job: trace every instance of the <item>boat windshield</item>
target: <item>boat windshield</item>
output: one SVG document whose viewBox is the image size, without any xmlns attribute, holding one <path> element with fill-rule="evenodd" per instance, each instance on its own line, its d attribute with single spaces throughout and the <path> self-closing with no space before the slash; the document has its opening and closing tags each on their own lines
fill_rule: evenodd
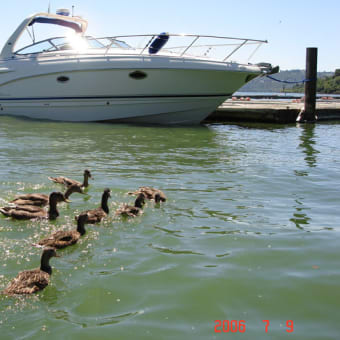
<svg viewBox="0 0 340 340">
<path fill-rule="evenodd" d="M 60 51 L 67 50 L 84 51 L 90 49 L 105 49 L 112 44 L 111 49 L 112 47 L 123 48 L 130 48 L 125 42 L 117 40 L 113 40 L 107 39 L 107 41 L 102 40 L 100 41 L 90 36 L 82 37 L 78 35 L 71 35 L 66 37 L 57 37 L 44 40 L 35 43 L 24 47 L 14 52 L 18 55 L 35 54 L 40 53 Z"/>
<path fill-rule="evenodd" d="M 94 38 L 89 36 L 87 37 L 86 37 L 90 44 L 93 39 L 95 41 L 95 45 L 97 43 L 99 43 L 107 48 L 116 48 L 125 49 L 129 49 L 133 48 L 124 41 L 113 38 Z"/>
</svg>

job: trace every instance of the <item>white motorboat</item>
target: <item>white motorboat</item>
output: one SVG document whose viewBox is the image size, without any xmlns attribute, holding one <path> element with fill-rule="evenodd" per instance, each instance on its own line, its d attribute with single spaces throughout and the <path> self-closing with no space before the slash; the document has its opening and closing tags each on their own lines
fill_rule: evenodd
<svg viewBox="0 0 340 340">
<path fill-rule="evenodd" d="M 86 37 L 87 21 L 79 17 L 69 16 L 68 10 L 55 13 L 38 13 L 26 18 L 18 27 L 5 44 L 0 55 L 0 114 L 50 120 L 79 122 L 92 121 L 124 122 L 154 124 L 198 124 L 243 85 L 255 77 L 274 72 L 272 66 L 266 63 L 255 64 L 231 62 L 230 58 L 243 48 L 249 46 L 254 49 L 267 41 L 224 37 L 165 33 L 159 34 L 119 36 L 99 38 Z M 73 34 L 36 41 L 33 28 L 38 24 L 56 25 L 63 29 L 68 28 Z M 31 32 L 32 43 L 27 46 L 17 49 L 19 39 L 24 31 Z M 220 54 L 221 48 L 229 54 L 218 57 L 211 55 L 212 50 Z"/>
</svg>

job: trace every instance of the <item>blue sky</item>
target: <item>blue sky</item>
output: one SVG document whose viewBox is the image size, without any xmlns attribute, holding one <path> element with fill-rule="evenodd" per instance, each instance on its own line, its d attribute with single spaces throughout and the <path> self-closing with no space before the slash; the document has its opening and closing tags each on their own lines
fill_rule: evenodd
<svg viewBox="0 0 340 340">
<path fill-rule="evenodd" d="M 286 0 L 282 1 L 272 0 L 212 0 L 208 1 L 186 0 L 157 1 L 151 0 L 140 1 L 132 0 L 119 1 L 113 0 L 51 0 L 51 11 L 55 12 L 56 8 L 70 8 L 75 5 L 75 14 L 80 15 L 89 21 L 88 34 L 95 36 L 106 36 L 122 34 L 135 34 L 164 32 L 177 33 L 186 33 L 229 36 L 268 40 L 270 43 L 260 48 L 252 62 L 268 61 L 275 65 L 280 65 L 281 69 L 303 69 L 305 65 L 305 57 L 306 47 L 318 47 L 318 71 L 333 71 L 340 66 L 340 0 Z M 47 11 L 49 0 L 34 0 L 30 1 L 12 0 L 1 3 L 2 19 L 0 23 L 0 45 L 3 46 L 9 36 L 24 18 L 35 12 Z"/>
</svg>

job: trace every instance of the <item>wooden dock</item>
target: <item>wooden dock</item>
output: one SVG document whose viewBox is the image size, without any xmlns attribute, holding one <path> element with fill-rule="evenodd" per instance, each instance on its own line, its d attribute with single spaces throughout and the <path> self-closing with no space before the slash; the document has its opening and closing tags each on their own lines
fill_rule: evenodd
<svg viewBox="0 0 340 340">
<path fill-rule="evenodd" d="M 245 98 L 242 100 L 239 98 L 234 98 L 226 101 L 202 123 L 209 123 L 246 122 L 278 123 L 281 124 L 295 123 L 298 115 L 304 107 L 304 103 L 298 99 L 282 100 L 260 99 Z M 316 102 L 316 109 L 318 121 L 335 120 L 340 120 L 340 99 L 321 100 L 321 99 Z"/>
</svg>

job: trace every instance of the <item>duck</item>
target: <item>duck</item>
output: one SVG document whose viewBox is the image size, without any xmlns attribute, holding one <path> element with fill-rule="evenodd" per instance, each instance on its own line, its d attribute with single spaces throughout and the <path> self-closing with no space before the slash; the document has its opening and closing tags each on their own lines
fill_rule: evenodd
<svg viewBox="0 0 340 340">
<path fill-rule="evenodd" d="M 14 197 L 16 198 L 9 202 L 18 205 L 26 205 L 43 207 L 49 204 L 49 195 L 37 193 L 30 193 L 32 194 L 27 194 L 17 195 Z M 81 187 L 75 184 L 74 184 L 67 188 L 67 189 L 64 194 L 65 199 L 69 199 L 69 198 L 71 194 L 76 192 L 81 194 L 85 194 Z"/>
<path fill-rule="evenodd" d="M 57 208 L 57 203 L 64 201 L 65 202 L 69 202 L 69 200 L 65 198 L 64 194 L 60 192 L 52 192 L 49 196 L 49 207 L 48 212 L 43 208 L 31 205 L 16 205 L 5 207 L 0 208 L 0 212 L 5 216 L 20 220 L 49 218 L 48 219 L 52 220 L 56 219 L 59 215 Z"/>
<path fill-rule="evenodd" d="M 59 231 L 54 233 L 48 237 L 43 239 L 38 242 L 38 246 L 49 246 L 53 247 L 57 249 L 61 249 L 74 244 L 77 243 L 81 236 L 83 236 L 86 232 L 85 228 L 85 224 L 88 220 L 88 216 L 87 213 L 81 213 L 77 218 L 77 228 L 73 230 Z"/>
<path fill-rule="evenodd" d="M 98 223 L 109 214 L 108 200 L 111 196 L 111 190 L 108 188 L 106 188 L 103 193 L 102 196 L 101 202 L 101 206 L 95 209 L 85 211 L 82 213 L 86 213 L 88 216 L 88 223 L 92 224 L 93 223 Z"/>
<path fill-rule="evenodd" d="M 2 292 L 2 294 L 10 295 L 19 294 L 32 294 L 44 289 L 49 283 L 52 272 L 52 268 L 49 263 L 49 260 L 53 257 L 59 257 L 56 252 L 56 249 L 52 247 L 47 247 L 43 249 L 41 257 L 41 263 L 40 268 L 20 272 L 9 284 Z"/>
<path fill-rule="evenodd" d="M 160 190 L 155 188 L 146 186 L 142 186 L 137 190 L 133 192 L 130 192 L 127 194 L 132 195 L 137 195 L 141 193 L 143 193 L 146 199 L 153 200 L 157 203 L 161 202 L 165 202 L 167 199 L 166 195 Z M 155 201 L 158 200 L 158 202 Z"/>
<path fill-rule="evenodd" d="M 85 169 L 84 172 L 83 177 L 84 175 L 83 183 L 80 182 L 63 176 L 55 177 L 48 177 L 48 179 L 56 183 L 64 185 L 67 187 L 71 187 L 70 186 L 75 184 L 81 187 L 82 188 L 86 188 L 89 186 L 88 179 L 93 177 L 88 169 Z"/>
<path fill-rule="evenodd" d="M 142 214 L 143 212 L 143 207 L 145 203 L 145 196 L 143 193 L 139 193 L 135 201 L 134 206 L 129 205 L 127 204 L 123 204 L 120 208 L 116 210 L 115 215 L 117 216 L 130 217 L 134 217 Z"/>
</svg>

